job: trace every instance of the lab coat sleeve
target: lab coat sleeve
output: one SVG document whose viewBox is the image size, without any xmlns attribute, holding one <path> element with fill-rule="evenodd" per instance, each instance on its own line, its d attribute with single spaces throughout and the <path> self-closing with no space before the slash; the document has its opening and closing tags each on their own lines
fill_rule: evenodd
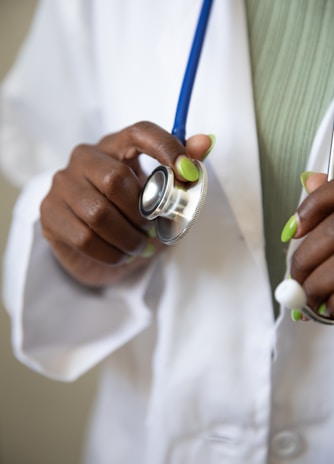
<svg viewBox="0 0 334 464">
<path fill-rule="evenodd" d="M 65 165 L 71 150 L 77 143 L 95 141 L 100 137 L 99 108 L 93 73 L 90 30 L 91 18 L 89 8 L 90 3 L 79 0 L 42 0 L 37 9 L 31 30 L 14 66 L 2 84 L 1 95 L 2 118 L 1 123 L 1 166 L 8 177 L 17 184 L 25 186 L 15 208 L 4 260 L 4 273 L 3 291 L 5 305 L 12 318 L 13 343 L 16 356 L 30 367 L 50 377 L 67 381 L 74 379 L 117 349 L 145 328 L 150 322 L 150 312 L 145 301 L 146 280 L 152 270 L 130 279 L 117 287 L 100 290 L 89 289 L 73 281 L 58 265 L 41 233 L 39 218 L 39 206 L 50 186 L 52 173 Z"/>
<path fill-rule="evenodd" d="M 41 0 L 36 10 L 29 33 L 20 50 L 14 64 L 1 84 L 1 101 L 0 164 L 3 171 L 12 182 L 20 186 L 24 185 L 31 177 L 48 169 L 58 169 L 66 164 L 71 151 L 78 143 L 94 143 L 103 135 L 101 130 L 100 107 L 95 75 L 94 58 L 92 48 L 92 30 L 89 3 L 78 0 Z"/>
<path fill-rule="evenodd" d="M 33 369 L 52 378 L 67 381 L 73 380 L 131 339 L 150 324 L 151 314 L 145 296 L 146 288 L 152 274 L 152 269 L 132 277 L 113 288 L 101 289 L 88 288 L 76 282 L 67 275 L 57 263 L 47 243 L 42 237 L 38 214 L 38 206 L 50 183 L 50 174 L 43 174 L 28 184 L 16 205 L 4 261 L 4 301 L 12 320 L 12 335 L 14 350 L 17 358 Z"/>
</svg>

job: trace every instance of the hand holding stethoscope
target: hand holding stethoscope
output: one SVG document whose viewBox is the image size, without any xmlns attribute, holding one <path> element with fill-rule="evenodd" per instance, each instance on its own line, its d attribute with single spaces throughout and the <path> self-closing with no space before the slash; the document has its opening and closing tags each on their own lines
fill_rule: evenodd
<svg viewBox="0 0 334 464">
<path fill-rule="evenodd" d="M 151 122 L 140 122 L 105 137 L 95 145 L 79 145 L 73 151 L 66 167 L 55 174 L 51 188 L 41 204 L 41 223 L 43 235 L 49 242 L 54 254 L 64 269 L 76 280 L 90 286 L 110 285 L 123 279 L 147 264 L 166 243 L 172 243 L 185 235 L 199 210 L 205 195 L 206 181 L 205 169 L 201 162 L 212 145 L 212 139 L 206 135 L 196 135 L 185 141 L 185 126 L 191 92 L 211 7 L 213 0 L 204 0 L 180 95 L 172 134 Z M 146 177 L 137 158 L 144 152 L 163 165 L 153 175 L 154 184 L 144 188 Z M 156 219 L 159 239 L 155 236 L 153 222 L 147 219 L 160 216 Z M 137 202 L 144 189 L 144 193 L 140 211 Z M 168 187 L 165 196 L 164 187 Z"/>
<path fill-rule="evenodd" d="M 283 283 L 276 289 L 275 296 L 278 301 L 292 310 L 295 318 L 306 317 L 325 324 L 334 324 L 334 210 L 334 148 L 334 128 L 333 128 L 328 171 L 328 175 L 315 174 L 308 179 L 306 187 L 310 195 L 300 206 L 297 211 L 290 219 L 285 227 L 282 235 L 283 241 L 307 236 L 293 256 L 291 267 L 291 278 Z M 140 199 L 140 211 L 146 218 L 157 219 L 157 233 L 162 242 L 170 244 L 182 238 L 194 221 L 204 201 L 207 180 L 204 166 L 198 162 L 199 179 L 185 191 L 184 186 L 174 187 L 173 171 L 166 167 L 158 168 L 148 180 Z M 185 124 L 192 86 L 195 75 L 212 2 L 204 0 L 201 13 L 180 96 L 178 108 L 172 133 L 184 142 Z"/>
<path fill-rule="evenodd" d="M 161 242 L 167 245 L 173 244 L 185 236 L 197 218 L 204 203 L 207 187 L 207 176 L 205 166 L 199 161 L 194 160 L 198 175 L 191 184 L 178 183 L 174 176 L 173 170 L 168 166 L 160 166 L 149 176 L 139 200 L 139 208 L 142 216 L 150 220 L 155 220 L 156 230 L 157 235 Z M 203 1 L 181 88 L 173 127 L 172 134 L 184 144 L 185 138 L 187 117 L 191 96 L 210 15 L 213 0 L 203 0 Z"/>
<path fill-rule="evenodd" d="M 330 325 L 334 324 L 334 194 L 334 129 L 333 127 L 329 159 L 328 174 L 308 174 L 304 179 L 304 184 L 309 195 L 301 204 L 294 215 L 290 218 L 282 233 L 283 241 L 305 237 L 303 241 L 292 257 L 290 273 L 291 279 L 282 282 L 277 288 L 275 294 L 277 301 L 293 311 L 293 319 L 307 318 L 321 323 Z"/>
</svg>

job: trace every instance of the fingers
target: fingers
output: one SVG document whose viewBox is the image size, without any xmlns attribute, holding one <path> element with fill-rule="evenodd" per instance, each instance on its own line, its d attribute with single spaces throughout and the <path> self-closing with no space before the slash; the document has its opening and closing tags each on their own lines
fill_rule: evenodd
<svg viewBox="0 0 334 464">
<path fill-rule="evenodd" d="M 139 199 L 146 177 L 141 168 L 138 157 L 143 152 L 155 158 L 161 163 L 172 167 L 178 179 L 182 181 L 195 181 L 198 177 L 197 168 L 192 159 L 202 159 L 213 145 L 213 138 L 205 135 L 192 136 L 185 146 L 177 139 L 157 125 L 147 122 L 140 122 L 113 134 L 106 136 L 96 145 L 78 145 L 72 153 L 68 165 L 54 176 L 52 186 L 41 206 L 41 223 L 44 235 L 51 245 L 56 256 L 63 267 L 79 281 L 87 283 L 112 282 L 125 275 L 127 271 L 122 268 L 135 269 L 154 253 L 163 247 L 149 236 L 154 224 L 142 217 L 139 211 Z M 109 272 L 111 267 L 119 267 L 113 274 Z M 136 256 L 136 263 L 129 263 Z M 102 263 L 102 267 L 95 264 Z"/>
<path fill-rule="evenodd" d="M 141 216 L 138 210 L 138 199 L 142 184 L 130 167 L 98 151 L 96 147 L 80 146 L 74 152 L 68 167 L 55 175 L 51 189 L 41 206 L 41 220 L 44 236 L 53 244 L 61 242 L 94 260 L 115 265 L 119 265 L 130 256 L 136 256 L 143 253 L 148 244 L 148 236 L 147 232 L 153 225 Z"/>
<path fill-rule="evenodd" d="M 135 124 L 124 129 L 117 133 L 106 136 L 100 141 L 98 145 L 101 150 L 122 161 L 128 161 L 138 157 L 141 153 L 145 153 L 154 158 L 162 164 L 172 167 L 177 178 L 182 181 L 194 181 L 198 179 L 198 174 L 196 166 L 191 162 L 191 158 L 202 159 L 212 144 L 212 140 L 209 136 L 201 135 L 192 137 L 187 143 L 186 147 L 176 138 L 160 127 L 150 122 L 143 121 Z"/>
<path fill-rule="evenodd" d="M 105 241 L 76 216 L 75 216 L 69 208 L 53 207 L 52 214 L 48 214 L 49 203 L 47 201 L 42 204 L 43 213 L 42 218 L 48 217 L 48 220 L 43 220 L 43 232 L 46 239 L 57 248 L 58 243 L 66 245 L 68 250 L 74 250 L 98 262 L 110 264 L 120 264 L 127 259 L 127 255 L 115 247 Z M 57 219 L 60 217 L 63 218 L 61 222 Z"/>
<path fill-rule="evenodd" d="M 305 189 L 308 193 L 311 193 L 323 184 L 327 182 L 327 175 L 322 173 L 306 172 L 302 174 L 301 179 Z"/>
<path fill-rule="evenodd" d="M 334 182 L 327 182 L 326 174 L 309 174 L 304 184 L 309 194 L 299 207 L 296 215 L 292 219 L 291 224 L 295 226 L 295 230 L 291 229 L 291 238 L 297 238 L 304 237 L 302 242 L 292 257 L 290 272 L 291 277 L 302 284 L 307 296 L 308 305 L 315 311 L 328 311 L 334 315 Z"/>
<path fill-rule="evenodd" d="M 135 223 L 130 221 L 124 213 L 124 210 L 128 209 L 130 215 L 130 209 L 126 203 L 118 201 L 118 195 L 114 202 L 109 200 L 94 189 L 88 194 L 88 188 L 86 189 L 82 186 L 74 186 L 67 192 L 68 206 L 72 197 L 80 198 L 80 201 L 72 201 L 68 208 L 76 218 L 86 225 L 88 238 L 90 239 L 92 233 L 112 247 L 116 248 L 125 254 L 132 255 L 137 255 L 143 250 L 147 236 Z M 117 204 L 123 206 L 124 203 L 124 209 L 118 209 Z"/>
<path fill-rule="evenodd" d="M 306 293 L 309 306 L 317 312 L 323 303 L 324 303 L 328 311 L 332 314 L 334 314 L 334 306 L 330 306 L 333 302 L 334 288 L 334 275 L 333 270 L 334 262 L 334 258 L 332 255 L 330 258 L 323 262 L 307 277 L 303 284 L 303 287 Z"/>
<path fill-rule="evenodd" d="M 334 181 L 329 182 L 320 183 L 320 184 L 302 203 L 297 210 L 298 222 L 298 227 L 294 236 L 294 238 L 299 238 L 310 232 L 317 225 L 334 210 Z M 317 185 L 320 179 L 316 178 L 313 186 Z M 308 183 L 312 183 L 311 178 Z"/>
<path fill-rule="evenodd" d="M 121 162 L 105 154 L 94 147 L 87 147 L 83 146 L 75 150 L 73 162 L 74 166 L 70 172 L 66 171 L 61 172 L 56 176 L 54 181 L 59 183 L 59 189 L 62 183 L 66 182 L 67 189 L 64 193 L 67 197 L 68 201 L 73 202 L 75 198 L 76 205 L 72 207 L 75 210 L 81 210 L 80 216 L 86 208 L 86 215 L 92 215 L 92 219 L 95 220 L 93 216 L 105 213 L 108 214 L 107 207 L 109 202 L 109 206 L 117 209 L 135 226 L 139 228 L 148 229 L 151 225 L 139 214 L 138 201 L 141 190 L 143 186 L 143 182 L 134 171 L 131 166 Z M 104 204 L 105 208 L 98 208 L 100 202 Z M 76 179 L 63 179 L 64 176 L 70 177 L 71 176 Z M 82 194 L 86 191 L 86 195 Z"/>
<path fill-rule="evenodd" d="M 187 140 L 186 144 L 186 148 L 189 155 L 192 159 L 203 160 L 210 152 L 214 146 L 216 139 L 214 135 L 210 134 L 210 135 L 199 134 L 191 137 Z"/>
<path fill-rule="evenodd" d="M 294 254 L 291 270 L 295 279 L 302 283 L 303 283 L 309 274 L 313 272 L 320 265 L 334 255 L 334 214 L 330 214 L 311 231 L 305 238 L 303 242 Z"/>
<path fill-rule="evenodd" d="M 312 309 L 317 310 L 324 303 L 334 312 L 333 300 L 330 304 L 325 303 L 330 299 L 332 294 L 334 295 L 334 252 L 333 237 L 329 240 L 323 240 L 323 232 L 322 228 L 317 228 L 312 235 L 308 236 L 293 255 L 290 272 L 292 278 L 302 284 L 307 296 L 307 300 L 308 304 Z"/>
</svg>

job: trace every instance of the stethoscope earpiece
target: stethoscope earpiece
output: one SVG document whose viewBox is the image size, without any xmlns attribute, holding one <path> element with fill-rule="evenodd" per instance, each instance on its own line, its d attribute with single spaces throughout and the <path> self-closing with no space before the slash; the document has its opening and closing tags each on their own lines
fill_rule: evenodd
<svg viewBox="0 0 334 464">
<path fill-rule="evenodd" d="M 148 178 L 141 193 L 139 201 L 139 209 L 142 216 L 150 220 L 155 220 L 157 236 L 161 242 L 170 245 L 181 239 L 189 230 L 196 220 L 199 213 L 204 203 L 208 184 L 206 168 L 202 162 L 194 160 L 199 173 L 198 181 L 186 184 L 176 181 L 174 175 L 173 171 L 170 167 L 162 165 L 156 168 Z"/>
<path fill-rule="evenodd" d="M 295 309 L 299 310 L 308 318 L 312 320 L 323 324 L 330 325 L 334 325 L 334 319 L 327 316 L 322 315 L 315 311 L 310 308 L 307 304 L 307 297 L 305 292 L 302 286 L 295 279 L 289 279 L 285 280 L 279 284 L 275 291 L 275 298 L 278 303 L 287 308 L 291 310 Z"/>
<path fill-rule="evenodd" d="M 306 305 L 307 301 L 306 294 L 303 288 L 297 281 L 292 279 L 287 279 L 289 280 L 285 280 L 279 284 L 275 291 L 275 297 L 276 301 L 285 307 L 289 309 L 302 309 Z"/>
<path fill-rule="evenodd" d="M 304 315 L 313 320 L 323 324 L 334 325 L 334 320 L 331 316 L 323 315 L 311 309 L 307 304 L 307 296 L 302 286 L 296 281 L 292 279 L 288 279 L 279 284 L 275 291 L 275 298 L 277 302 L 289 309 L 299 309 Z M 329 157 L 327 175 L 327 181 L 329 182 L 333 180 L 334 176 L 334 125 L 333 123 L 331 138 L 330 150 Z"/>
</svg>

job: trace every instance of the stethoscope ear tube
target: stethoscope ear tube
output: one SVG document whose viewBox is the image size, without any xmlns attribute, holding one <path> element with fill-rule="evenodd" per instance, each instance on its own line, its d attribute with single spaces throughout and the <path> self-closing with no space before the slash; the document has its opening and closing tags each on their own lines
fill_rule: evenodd
<svg viewBox="0 0 334 464">
<path fill-rule="evenodd" d="M 295 279 L 289 279 L 285 280 L 278 285 L 275 291 L 275 297 L 276 301 L 286 308 L 293 310 L 300 310 L 307 318 L 320 323 L 327 325 L 334 325 L 334 319 L 329 316 L 323 315 L 311 309 L 307 304 L 307 299 L 306 294 L 302 286 Z"/>
<path fill-rule="evenodd" d="M 172 134 L 180 140 L 184 145 L 186 137 L 186 123 L 191 96 L 196 75 L 203 45 L 209 19 L 213 0 L 204 0 L 202 5 L 189 56 L 180 92 L 173 126 L 172 130 Z"/>
<path fill-rule="evenodd" d="M 147 180 L 139 199 L 139 209 L 141 214 L 149 220 L 155 220 L 157 235 L 161 242 L 170 245 L 181 239 L 189 230 L 196 220 L 204 202 L 207 189 L 207 173 L 204 164 L 198 161 L 194 161 L 198 169 L 199 177 L 196 182 L 186 183 L 180 183 L 176 182 L 173 171 L 169 166 L 161 166 L 154 170 Z M 185 128 L 192 91 L 211 10 L 213 0 L 204 0 L 202 5 L 181 88 L 176 111 L 172 134 L 185 145 L 186 133 Z"/>
<path fill-rule="evenodd" d="M 293 279 L 288 279 L 279 284 L 275 291 L 275 298 L 278 303 L 289 309 L 299 309 L 307 318 L 320 323 L 328 325 L 334 325 L 334 319 L 328 315 L 323 315 L 315 311 L 307 305 L 307 301 L 306 294 L 302 286 L 298 282 Z M 328 182 L 334 179 L 334 123 L 332 129 L 330 148 L 328 164 L 327 177 Z"/>
</svg>

